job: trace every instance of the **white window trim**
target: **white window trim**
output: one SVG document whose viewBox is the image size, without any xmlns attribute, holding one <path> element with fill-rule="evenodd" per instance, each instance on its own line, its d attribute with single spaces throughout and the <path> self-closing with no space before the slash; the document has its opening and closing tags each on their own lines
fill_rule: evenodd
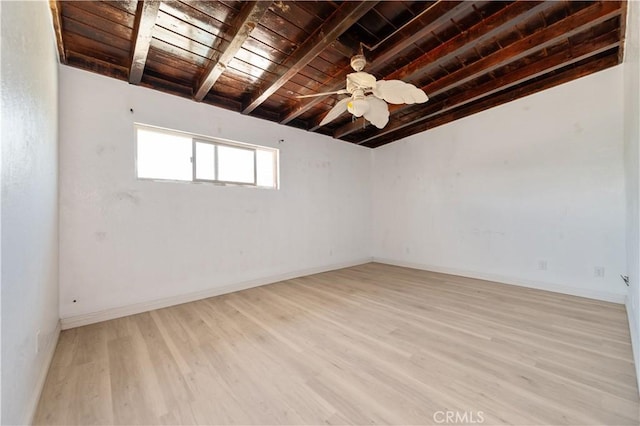
<svg viewBox="0 0 640 426">
<path fill-rule="evenodd" d="M 230 140 L 202 135 L 140 123 L 134 123 L 134 138 L 136 142 L 135 157 L 135 175 L 138 180 L 165 182 L 190 183 L 198 184 L 202 183 L 211 184 L 222 186 L 241 186 L 253 188 L 270 189 L 279 189 L 280 185 L 279 172 L 279 150 L 275 148 L 246 143 L 243 143 Z M 184 180 L 138 177 L 138 167 L 137 130 L 139 129 L 150 130 L 165 134 L 191 138 L 192 142 L 192 154 L 191 158 L 192 168 L 192 176 L 191 180 Z M 224 146 L 253 151 L 254 174 L 252 183 L 228 181 L 218 180 L 219 167 L 218 146 Z M 215 180 L 203 179 L 198 179 L 196 176 L 196 143 L 206 143 L 214 146 L 215 170 Z M 273 186 L 257 185 L 257 150 L 270 151 L 273 153 L 273 159 L 274 179 Z"/>
</svg>

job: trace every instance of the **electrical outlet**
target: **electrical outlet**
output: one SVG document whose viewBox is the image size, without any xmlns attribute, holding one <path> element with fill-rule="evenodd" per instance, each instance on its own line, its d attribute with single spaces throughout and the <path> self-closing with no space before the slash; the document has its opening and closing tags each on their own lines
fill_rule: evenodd
<svg viewBox="0 0 640 426">
<path fill-rule="evenodd" d="M 605 268 L 596 266 L 595 268 L 594 266 L 594 277 L 601 278 L 603 278 L 605 275 Z"/>
<path fill-rule="evenodd" d="M 538 269 L 544 271 L 548 270 L 547 269 L 547 261 L 545 260 L 539 260 L 538 263 Z"/>
</svg>

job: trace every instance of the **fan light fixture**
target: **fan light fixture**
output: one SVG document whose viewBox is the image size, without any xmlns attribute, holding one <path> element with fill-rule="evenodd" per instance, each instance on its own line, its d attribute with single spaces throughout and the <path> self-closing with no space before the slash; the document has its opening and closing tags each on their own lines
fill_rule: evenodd
<svg viewBox="0 0 640 426">
<path fill-rule="evenodd" d="M 355 116 L 360 118 L 370 110 L 370 105 L 365 98 L 363 90 L 357 90 L 352 96 L 350 100 L 347 104 L 347 110 Z"/>
<path fill-rule="evenodd" d="M 383 80 L 377 81 L 373 75 L 362 71 L 367 62 L 363 54 L 359 54 L 351 58 L 351 66 L 355 72 L 347 75 L 346 88 L 333 92 L 328 92 L 309 95 L 297 96 L 303 98 L 336 94 L 350 94 L 350 97 L 339 100 L 325 116 L 319 125 L 322 126 L 334 120 L 343 113 L 347 111 L 357 117 L 363 117 L 381 130 L 389 122 L 389 111 L 387 103 L 398 104 L 410 104 L 427 102 L 429 98 L 424 91 L 411 84 L 398 80 Z"/>
</svg>

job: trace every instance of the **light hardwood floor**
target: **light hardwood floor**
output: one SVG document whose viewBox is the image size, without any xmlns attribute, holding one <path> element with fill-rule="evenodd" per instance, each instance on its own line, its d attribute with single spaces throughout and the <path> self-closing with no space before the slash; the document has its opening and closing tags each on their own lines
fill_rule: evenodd
<svg viewBox="0 0 640 426">
<path fill-rule="evenodd" d="M 37 424 L 438 424 L 450 411 L 469 423 L 534 425 L 543 424 L 639 424 L 639 404 L 624 306 L 507 285 L 372 263 L 351 268 L 315 275 L 62 332 L 36 416 Z"/>
</svg>

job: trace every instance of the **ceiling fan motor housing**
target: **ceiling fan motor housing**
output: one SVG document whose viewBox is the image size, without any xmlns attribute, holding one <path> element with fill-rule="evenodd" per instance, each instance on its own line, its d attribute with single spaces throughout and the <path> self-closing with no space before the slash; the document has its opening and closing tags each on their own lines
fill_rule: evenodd
<svg viewBox="0 0 640 426">
<path fill-rule="evenodd" d="M 361 71 L 365 67 L 366 63 L 366 59 L 365 59 L 364 55 L 358 54 L 360 55 L 356 55 L 351 58 L 350 63 L 351 67 L 357 72 Z"/>
<path fill-rule="evenodd" d="M 376 87 L 376 80 L 374 76 L 365 72 L 355 72 L 347 75 L 346 88 L 347 91 L 352 94 L 357 90 L 371 90 Z"/>
</svg>

